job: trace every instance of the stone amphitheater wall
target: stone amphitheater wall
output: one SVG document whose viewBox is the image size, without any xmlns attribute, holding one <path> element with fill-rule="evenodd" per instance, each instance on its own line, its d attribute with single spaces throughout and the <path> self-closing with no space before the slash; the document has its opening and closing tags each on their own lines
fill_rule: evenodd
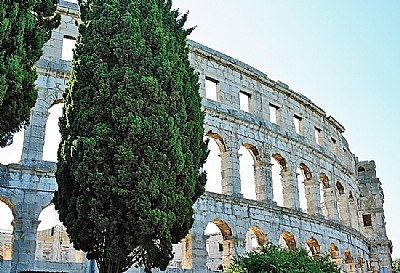
<svg viewBox="0 0 400 273">
<path fill-rule="evenodd" d="M 365 187 L 360 182 L 357 166 L 358 162 L 351 152 L 343 135 L 344 127 L 305 96 L 292 90 L 284 83 L 272 80 L 264 73 L 231 57 L 192 41 L 188 41 L 191 64 L 199 74 L 200 92 L 203 98 L 202 105 L 205 112 L 205 135 L 215 140 L 220 149 L 222 194 L 207 192 L 195 203 L 195 223 L 189 234 L 176 248 L 178 260 L 174 272 L 209 272 L 210 256 L 207 252 L 205 229 L 210 222 L 217 225 L 222 235 L 221 264 L 226 266 L 234 255 L 243 255 L 249 248 L 248 230 L 253 230 L 260 243 L 260 234 L 264 234 L 268 241 L 288 247 L 305 247 L 311 238 L 318 246 L 315 254 L 331 254 L 344 272 L 378 272 L 382 267 L 390 268 L 390 254 L 387 250 L 391 243 L 387 240 L 382 209 L 378 233 L 386 244 L 375 253 L 370 238 L 377 229 L 369 229 L 362 226 L 363 213 L 370 213 L 373 208 L 362 201 L 369 192 L 379 192 L 380 184 L 372 177 L 374 183 L 365 182 L 370 186 Z M 76 23 L 79 19 L 78 5 L 61 0 L 58 10 L 62 16 L 61 26 L 53 32 L 51 40 L 45 46 L 43 56 L 37 64 L 39 97 L 36 105 L 32 110 L 30 125 L 25 131 L 20 164 L 0 165 L 0 199 L 12 208 L 15 219 L 13 257 L 11 273 L 46 266 L 34 260 L 38 219 L 41 211 L 51 203 L 52 196 L 57 186 L 54 175 L 55 163 L 43 161 L 43 150 L 49 107 L 61 102 L 71 69 L 71 62 L 62 58 L 63 41 L 77 37 Z M 240 178 L 239 149 L 243 145 L 253 156 L 255 177 L 254 182 Z M 283 191 L 283 207 L 276 204 L 273 191 L 272 162 L 278 162 L 281 167 L 281 180 Z M 307 211 L 301 211 L 296 168 L 301 167 L 305 179 L 304 184 L 307 202 Z M 243 199 L 243 189 L 247 183 L 255 183 L 256 200 Z M 215 99 L 207 98 L 206 81 L 211 81 L 215 86 Z M 241 92 L 248 99 L 246 109 L 240 103 Z M 270 120 L 275 113 L 277 121 Z M 289 234 L 294 240 L 287 240 Z M 296 133 L 296 121 L 299 125 Z"/>
</svg>

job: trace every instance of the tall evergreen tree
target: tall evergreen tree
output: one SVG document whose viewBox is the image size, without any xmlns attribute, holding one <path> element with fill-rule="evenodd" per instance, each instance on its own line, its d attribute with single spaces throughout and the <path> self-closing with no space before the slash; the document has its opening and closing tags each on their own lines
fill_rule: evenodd
<svg viewBox="0 0 400 273">
<path fill-rule="evenodd" d="M 59 187 L 54 200 L 57 209 L 76 248 L 86 251 L 88 259 L 96 259 L 100 272 L 122 272 L 133 264 L 144 266 L 147 273 L 156 267 L 165 269 L 172 258 L 172 243 L 177 243 L 187 234 L 193 223 L 193 204 L 204 191 L 206 176 L 200 170 L 207 156 L 207 147 L 203 140 L 203 125 L 204 115 L 201 110 L 201 100 L 199 93 L 198 76 L 190 66 L 186 39 L 192 29 L 184 30 L 187 15 L 180 16 L 178 10 L 171 10 L 171 0 L 80 0 L 81 20 L 70 82 L 64 96 L 64 109 L 60 124 L 62 138 L 59 150 L 56 176 Z"/>
<path fill-rule="evenodd" d="M 52 29 L 56 28 L 59 24 L 60 16 L 55 14 L 57 4 L 59 0 L 2 0 L 0 3 L 0 113 L 0 147 L 6 146 L 10 141 L 14 133 L 18 131 L 29 122 L 30 110 L 35 104 L 37 96 L 37 90 L 35 86 L 35 82 L 37 75 L 34 65 L 39 59 L 42 54 L 42 50 L 44 43 L 50 39 Z"/>
</svg>

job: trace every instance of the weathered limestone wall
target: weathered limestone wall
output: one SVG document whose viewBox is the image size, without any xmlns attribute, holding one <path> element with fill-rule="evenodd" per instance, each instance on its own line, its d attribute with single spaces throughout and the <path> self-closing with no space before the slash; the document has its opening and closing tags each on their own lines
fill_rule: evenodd
<svg viewBox="0 0 400 273">
<path fill-rule="evenodd" d="M 189 41 L 191 65 L 199 72 L 203 108 L 206 114 L 205 125 L 206 135 L 216 141 L 220 149 L 222 194 L 206 193 L 195 205 L 195 223 L 190 233 L 176 249 L 176 260 L 171 264 L 179 268 L 169 269 L 170 272 L 208 272 L 207 266 L 211 256 L 220 257 L 220 266 L 226 266 L 234 255 L 243 255 L 251 246 L 252 235 L 261 245 L 267 241 L 287 247 L 307 247 L 316 254 L 327 253 L 341 266 L 344 272 L 377 272 L 385 266 L 391 272 L 390 264 L 391 244 L 386 235 L 382 205 L 383 199 L 379 181 L 372 175 L 364 179 L 359 167 L 365 163 L 356 162 L 343 135 L 344 129 L 342 125 L 303 95 L 296 93 L 283 83 L 273 81 L 265 74 L 239 61 L 197 43 Z M 70 39 L 77 36 L 75 21 L 80 21 L 77 4 L 61 1 L 58 9 L 62 16 L 62 23 L 45 47 L 43 56 L 37 65 L 39 76 L 37 82 L 39 95 L 36 106 L 32 110 L 30 125 L 25 131 L 23 150 L 20 164 L 0 165 L 0 198 L 10 206 L 15 217 L 14 239 L 11 272 L 40 269 L 56 272 L 63 264 L 35 260 L 35 252 L 41 250 L 36 247 L 38 219 L 40 212 L 49 205 L 57 185 L 54 178 L 55 163 L 43 161 L 43 149 L 49 108 L 56 103 L 61 103 L 71 68 L 71 61 L 61 59 L 64 38 Z M 250 151 L 254 159 L 256 201 L 243 198 L 244 189 L 250 181 L 241 181 L 238 150 L 243 146 Z M 218 241 L 221 245 L 220 253 L 207 254 L 205 228 L 211 222 L 218 226 L 220 232 Z M 283 189 L 283 208 L 276 205 L 273 191 L 272 162 L 278 162 L 281 167 L 281 182 Z M 299 185 L 296 171 L 298 166 L 305 178 L 304 186 L 307 202 L 306 212 L 300 209 Z M 215 86 L 215 99 L 209 98 L 205 83 L 211 81 Z M 82 264 L 66 265 L 64 271 L 77 272 Z M 371 214 L 371 226 L 365 224 L 366 214 Z M 240 105 L 240 95 L 247 97 L 246 105 Z M 374 174 L 374 168 L 367 164 L 368 173 Z"/>
</svg>

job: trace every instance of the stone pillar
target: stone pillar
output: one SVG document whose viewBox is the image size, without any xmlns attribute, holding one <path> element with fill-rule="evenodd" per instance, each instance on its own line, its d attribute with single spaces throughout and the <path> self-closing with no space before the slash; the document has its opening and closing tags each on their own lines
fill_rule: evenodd
<svg viewBox="0 0 400 273">
<path fill-rule="evenodd" d="M 36 105 L 31 111 L 30 122 L 29 126 L 25 129 L 24 136 L 24 140 L 22 152 L 21 162 L 25 164 L 30 164 L 25 162 L 43 160 L 43 151 L 45 135 L 46 126 L 47 120 L 49 115 L 48 110 L 45 105 L 42 105 L 40 95 L 41 91 L 39 89 L 39 94 Z"/>
<path fill-rule="evenodd" d="M 350 210 L 348 201 L 347 197 L 347 193 L 342 193 L 344 194 L 339 194 L 338 198 L 338 202 L 340 214 L 341 219 L 340 219 L 342 224 L 347 226 L 351 226 L 351 221 Z"/>
<path fill-rule="evenodd" d="M 349 201 L 349 205 L 350 215 L 352 229 L 353 228 L 357 230 L 360 230 L 359 223 L 359 218 L 358 213 L 357 204 L 356 200 L 352 199 L 350 200 Z"/>
<path fill-rule="evenodd" d="M 255 166 L 255 176 L 256 196 L 256 200 L 262 202 L 268 203 L 272 203 L 273 201 L 273 189 L 272 172 L 272 168 L 273 164 L 263 161 L 259 160 L 261 161 L 256 161 Z"/>
<path fill-rule="evenodd" d="M 13 221 L 14 227 L 13 248 L 11 268 L 11 273 L 16 273 L 20 271 L 26 271 L 33 270 L 35 261 L 36 242 L 37 228 L 40 221 L 33 219 L 17 219 Z"/>
<path fill-rule="evenodd" d="M 182 268 L 184 269 L 188 269 L 192 268 L 192 261 L 193 257 L 192 252 L 192 238 L 190 234 L 189 233 L 182 241 Z"/>
<path fill-rule="evenodd" d="M 300 209 L 300 208 L 298 185 L 297 175 L 289 170 L 282 170 L 280 174 L 281 176 L 282 185 L 283 189 L 283 206 L 289 208 L 296 209 Z"/>
<path fill-rule="evenodd" d="M 232 144 L 226 147 L 227 151 L 221 152 L 220 158 L 221 157 L 221 165 L 222 173 L 221 172 L 222 180 L 222 193 L 227 195 L 231 195 L 237 197 L 242 197 L 241 189 L 240 172 L 240 167 L 239 156 L 238 152 L 239 148 Z"/>
<path fill-rule="evenodd" d="M 235 256 L 243 256 L 245 255 L 247 251 L 246 242 L 246 235 L 245 235 L 240 238 L 235 238 L 234 243 L 235 241 L 235 248 L 234 252 L 233 252 Z M 251 241 L 250 239 L 250 243 L 251 245 Z"/>
<path fill-rule="evenodd" d="M 339 221 L 339 217 L 337 205 L 336 195 L 335 188 L 331 187 L 327 188 L 325 188 L 323 189 L 324 199 L 324 204 L 326 211 L 326 218 L 334 221 Z"/>
<path fill-rule="evenodd" d="M 228 238 L 223 240 L 223 245 L 222 264 L 224 268 L 224 269 L 229 265 L 231 264 L 236 253 L 235 252 L 235 248 L 234 239 L 232 238 Z M 196 270 L 195 272 L 197 272 Z"/>
<path fill-rule="evenodd" d="M 203 234 L 191 233 L 192 243 L 192 261 L 191 265 L 192 269 L 192 272 L 207 272 L 207 265 L 206 267 L 208 252 L 207 254 L 206 248 L 205 239 Z"/>
<path fill-rule="evenodd" d="M 307 200 L 307 213 L 308 213 L 312 215 L 322 215 L 321 206 L 320 207 L 321 202 L 320 189 L 320 184 L 319 180 L 318 180 L 313 177 L 312 178 L 304 181 L 306 198 Z"/>
</svg>

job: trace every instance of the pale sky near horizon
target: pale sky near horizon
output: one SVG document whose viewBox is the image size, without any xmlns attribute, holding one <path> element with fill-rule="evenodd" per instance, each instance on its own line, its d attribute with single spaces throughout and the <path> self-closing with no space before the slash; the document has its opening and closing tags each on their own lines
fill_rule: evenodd
<svg viewBox="0 0 400 273">
<path fill-rule="evenodd" d="M 389 0 L 385 1 L 359 0 L 348 1 L 286 0 L 217 0 L 174 0 L 174 7 L 179 7 L 182 13 L 190 10 L 189 19 L 185 27 L 198 26 L 189 38 L 244 62 L 264 72 L 273 80 L 279 80 L 289 85 L 294 91 L 302 93 L 341 123 L 346 129 L 344 135 L 348 141 L 352 152 L 361 160 L 375 160 L 377 167 L 377 175 L 381 180 L 385 195 L 385 214 L 389 239 L 393 241 L 393 258 L 400 258 L 400 218 L 396 209 L 400 206 L 400 188 L 397 183 L 399 179 L 395 171 L 400 163 L 400 110 L 398 106 L 400 99 L 399 87 L 400 83 L 400 1 Z"/>
</svg>

